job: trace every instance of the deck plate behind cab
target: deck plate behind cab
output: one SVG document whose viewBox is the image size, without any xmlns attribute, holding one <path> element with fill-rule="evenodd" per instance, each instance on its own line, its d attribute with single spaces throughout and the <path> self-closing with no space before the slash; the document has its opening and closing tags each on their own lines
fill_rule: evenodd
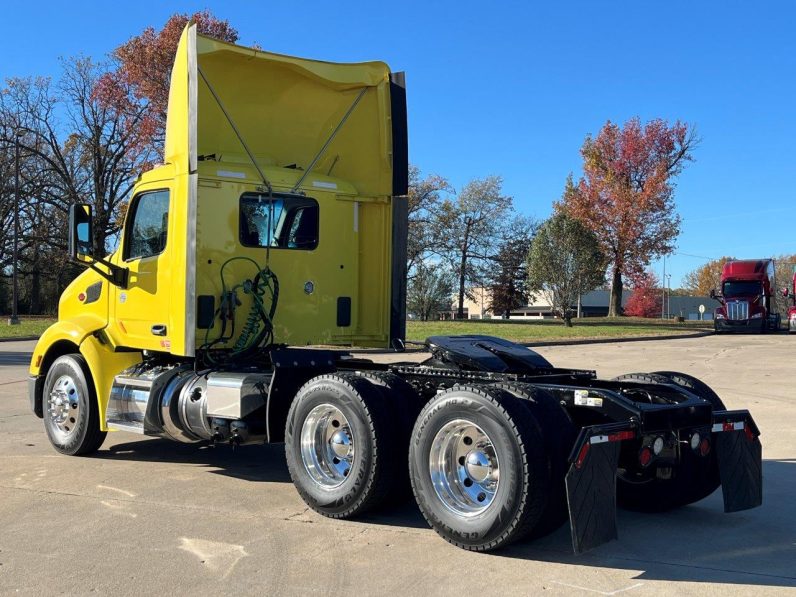
<svg viewBox="0 0 796 597">
<path fill-rule="evenodd" d="M 532 372 L 540 370 L 553 369 L 553 365 L 536 352 L 524 346 L 500 338 L 480 335 L 462 335 L 460 336 L 434 336 L 427 338 L 426 344 L 435 357 L 447 362 L 455 364 L 464 369 L 497 372 Z"/>
</svg>

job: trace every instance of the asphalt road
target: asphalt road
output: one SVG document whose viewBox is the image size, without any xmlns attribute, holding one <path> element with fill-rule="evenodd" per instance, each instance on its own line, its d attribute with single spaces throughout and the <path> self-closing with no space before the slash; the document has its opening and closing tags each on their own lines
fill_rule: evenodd
<svg viewBox="0 0 796 597">
<path fill-rule="evenodd" d="M 228 448 L 197 447 L 113 432 L 96 457 L 61 457 L 50 448 L 41 421 L 28 411 L 25 376 L 32 342 L 0 343 L 0 594 L 272 594 L 538 595 L 699 595 L 796 594 L 796 407 L 792 375 L 796 338 L 781 336 L 716 337 L 543 348 L 538 350 L 556 365 L 597 369 L 603 378 L 626 372 L 672 369 L 694 374 L 714 387 L 730 408 L 750 408 L 762 432 L 764 467 L 764 506 L 755 510 L 725 515 L 719 491 L 695 505 L 670 513 L 649 515 L 620 511 L 618 540 L 578 557 L 571 554 L 568 525 L 541 540 L 516 545 L 495 554 L 473 554 L 451 547 L 428 528 L 414 504 L 356 521 L 329 521 L 307 510 L 290 483 L 282 446 Z"/>
</svg>

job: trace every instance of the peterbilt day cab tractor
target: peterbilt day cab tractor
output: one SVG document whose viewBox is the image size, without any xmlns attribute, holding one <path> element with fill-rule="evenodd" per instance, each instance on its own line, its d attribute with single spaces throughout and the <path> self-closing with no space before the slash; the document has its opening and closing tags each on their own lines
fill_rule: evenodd
<svg viewBox="0 0 796 597">
<path fill-rule="evenodd" d="M 105 258 L 92 245 L 90 206 L 77 203 L 70 212 L 70 252 L 89 268 L 62 293 L 58 321 L 43 334 L 35 348 L 30 369 L 29 398 L 57 452 L 85 456 L 99 449 L 108 431 L 123 431 L 179 441 L 242 444 L 284 441 L 289 472 L 301 497 L 314 510 L 331 518 L 349 518 L 412 494 L 429 524 L 446 540 L 468 550 L 488 550 L 555 529 L 569 517 L 574 548 L 578 553 L 616 537 L 616 504 L 645 511 L 670 509 L 702 499 L 722 484 L 726 512 L 761 505 L 761 448 L 758 429 L 747 410 L 728 410 L 709 386 L 685 374 L 659 371 L 600 381 L 591 370 L 558 368 L 526 347 L 488 336 L 430 337 L 425 343 L 432 356 L 422 363 L 376 364 L 334 346 L 402 347 L 405 330 L 407 145 L 404 77 L 382 63 L 334 64 L 271 54 L 202 37 L 190 24 L 182 34 L 172 74 L 164 165 L 141 175 L 135 187 L 117 251 Z"/>
<path fill-rule="evenodd" d="M 780 328 L 781 319 L 772 302 L 774 276 L 774 261 L 770 259 L 740 260 L 726 262 L 722 268 L 720 293 L 711 289 L 711 297 L 722 304 L 714 310 L 714 331 L 718 333 L 723 332 L 751 332 L 764 333 L 769 330 L 776 331 Z"/>
</svg>

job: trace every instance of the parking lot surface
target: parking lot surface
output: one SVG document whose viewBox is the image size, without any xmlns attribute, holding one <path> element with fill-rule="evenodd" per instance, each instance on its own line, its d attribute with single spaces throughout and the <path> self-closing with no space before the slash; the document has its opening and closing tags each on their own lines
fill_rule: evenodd
<svg viewBox="0 0 796 597">
<path fill-rule="evenodd" d="M 116 432 L 109 435 L 102 449 L 93 457 L 64 457 L 50 448 L 41 421 L 29 412 L 26 390 L 27 365 L 34 342 L 0 343 L 0 594 L 107 594 L 440 595 L 737 595 L 796 594 L 796 400 L 793 377 L 796 337 L 772 336 L 727 336 L 539 348 L 539 352 L 558 366 L 596 369 L 602 378 L 635 371 L 678 370 L 695 375 L 713 387 L 730 408 L 750 408 L 763 436 L 764 506 L 750 511 L 724 515 L 720 491 L 694 505 L 664 514 L 619 513 L 619 539 L 580 556 L 571 555 L 568 525 L 540 540 L 518 544 L 494 554 L 473 554 L 450 546 L 429 529 L 414 504 L 354 521 L 331 521 L 307 510 L 290 482 L 282 446 L 200 447 Z M 420 354 L 373 356 L 380 360 L 420 359 Z"/>
</svg>

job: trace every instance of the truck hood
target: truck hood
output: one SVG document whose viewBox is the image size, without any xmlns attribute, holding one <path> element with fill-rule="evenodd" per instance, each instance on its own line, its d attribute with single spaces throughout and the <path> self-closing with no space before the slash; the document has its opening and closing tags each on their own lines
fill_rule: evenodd
<svg viewBox="0 0 796 597">
<path fill-rule="evenodd" d="M 165 144 L 165 160 L 175 165 L 178 173 L 194 173 L 199 159 L 250 163 L 249 157 L 232 125 L 230 119 L 261 167 L 272 166 L 307 169 L 350 182 L 361 196 L 404 195 L 407 165 L 405 96 L 402 73 L 392 74 L 387 65 L 381 62 L 338 64 L 285 56 L 230 44 L 197 34 L 195 25 L 188 24 L 180 40 L 172 73 Z"/>
</svg>

